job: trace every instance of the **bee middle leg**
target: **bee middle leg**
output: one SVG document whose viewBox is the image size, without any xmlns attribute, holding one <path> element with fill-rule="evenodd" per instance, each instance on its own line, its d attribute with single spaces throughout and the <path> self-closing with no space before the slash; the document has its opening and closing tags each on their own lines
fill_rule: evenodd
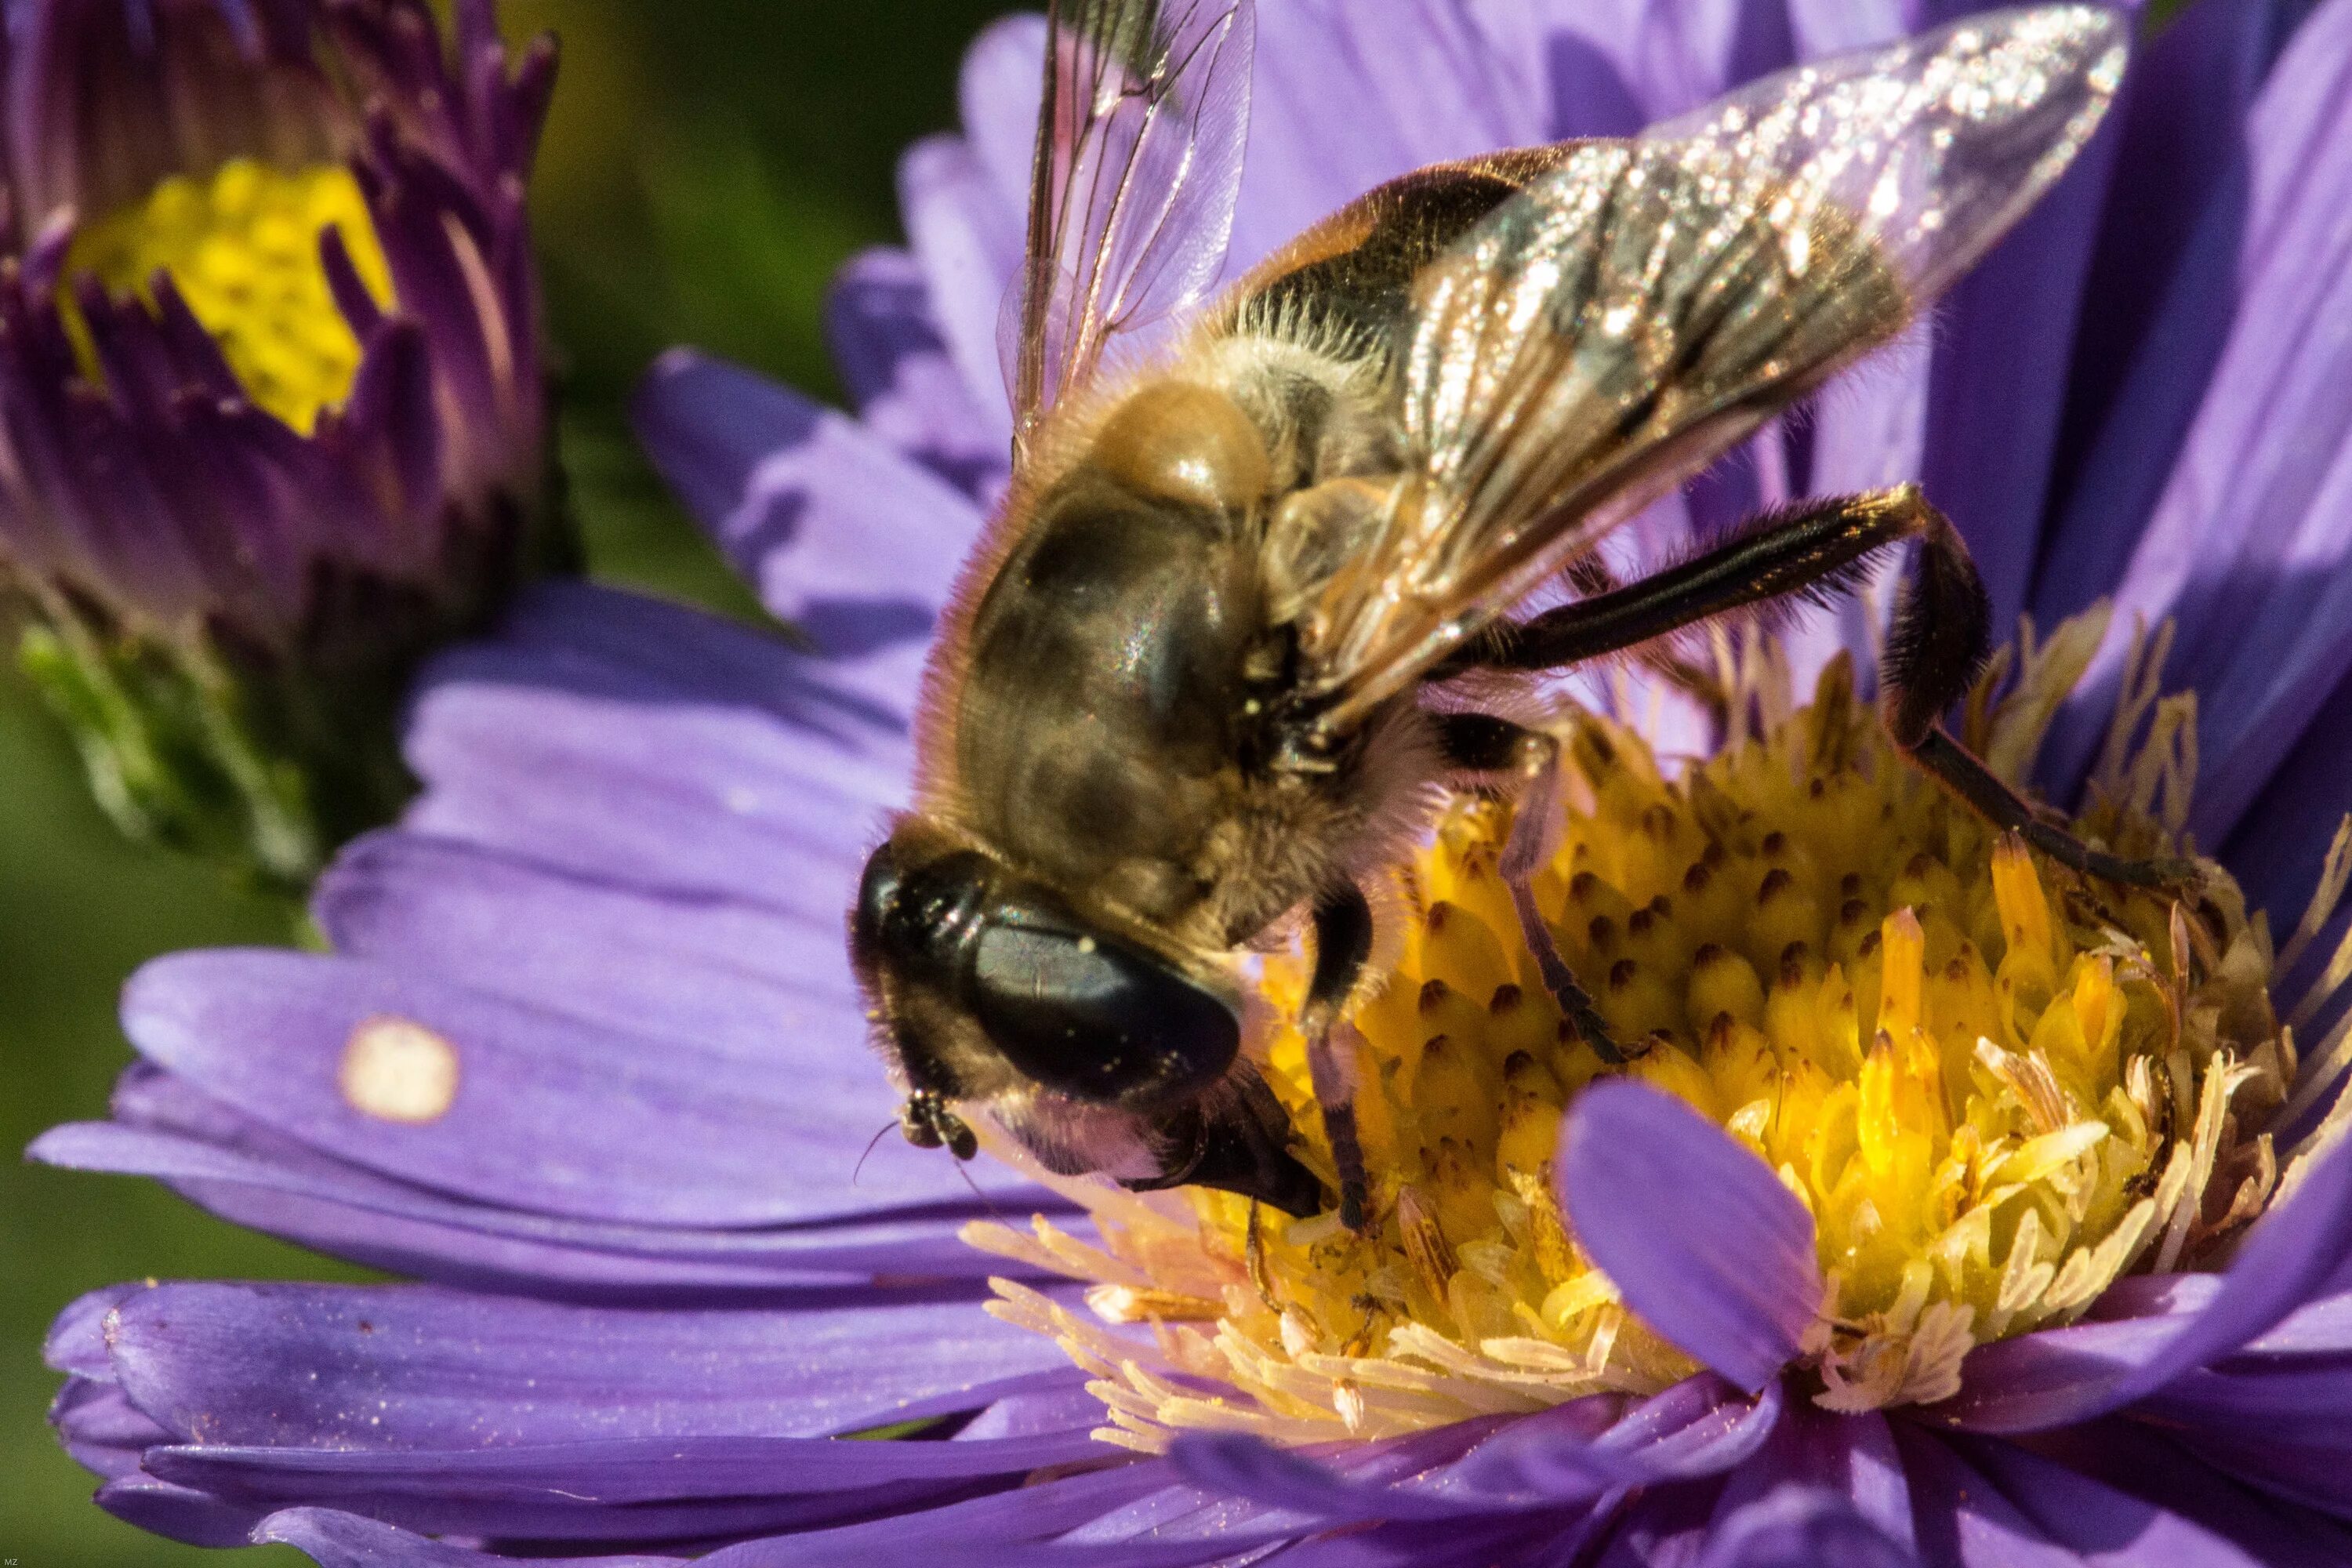
<svg viewBox="0 0 2352 1568">
<path fill-rule="evenodd" d="M 1535 959 L 1544 984 L 1574 1030 L 1604 1062 L 1621 1065 L 1629 1058 L 1610 1032 L 1596 1005 L 1566 963 L 1534 899 L 1532 879 L 1549 858 L 1549 833 L 1560 810 L 1559 743 L 1553 736 L 1475 711 L 1437 714 L 1441 749 L 1451 765 L 1466 773 L 1517 773 L 1523 780 L 1511 829 L 1497 868 L 1511 897 L 1524 941 Z"/>
<path fill-rule="evenodd" d="M 1299 1023 L 1307 1046 L 1311 1087 L 1320 1110 L 1339 1184 L 1339 1216 L 1347 1229 L 1361 1234 L 1367 1223 L 1368 1181 L 1348 1073 L 1330 1040 L 1340 1009 L 1356 986 L 1371 950 L 1374 922 L 1369 902 L 1355 883 L 1347 882 L 1318 898 L 1312 911 L 1316 965 Z"/>
</svg>

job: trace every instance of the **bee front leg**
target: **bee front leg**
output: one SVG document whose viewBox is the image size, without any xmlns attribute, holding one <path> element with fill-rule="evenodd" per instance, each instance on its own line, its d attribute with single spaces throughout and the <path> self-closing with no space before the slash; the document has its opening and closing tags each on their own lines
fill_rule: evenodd
<svg viewBox="0 0 2352 1568">
<path fill-rule="evenodd" d="M 1306 1044 L 1312 1087 L 1320 1110 L 1339 1184 L 1339 1213 L 1342 1224 L 1352 1232 L 1362 1233 L 1367 1222 L 1368 1183 L 1347 1068 L 1330 1040 L 1341 1007 L 1354 989 L 1370 952 L 1374 927 L 1370 905 L 1360 889 L 1351 882 L 1318 897 L 1313 913 L 1316 965 L 1299 1025 Z"/>
<path fill-rule="evenodd" d="M 1465 772 L 1518 773 L 1523 782 L 1498 869 L 1512 900 L 1523 936 L 1546 987 L 1577 1033 L 1602 1061 L 1620 1066 L 1628 1059 L 1591 998 L 1564 960 L 1534 898 L 1532 881 L 1552 853 L 1551 830 L 1560 812 L 1559 745 L 1555 737 L 1486 714 L 1459 712 L 1438 715 L 1441 745 L 1452 765 Z"/>
</svg>

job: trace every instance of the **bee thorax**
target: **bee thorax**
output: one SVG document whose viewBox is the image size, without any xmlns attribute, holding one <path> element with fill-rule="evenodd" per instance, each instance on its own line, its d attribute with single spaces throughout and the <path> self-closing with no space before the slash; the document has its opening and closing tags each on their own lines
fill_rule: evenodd
<svg viewBox="0 0 2352 1568">
<path fill-rule="evenodd" d="M 1232 399 L 1213 388 L 1194 383 L 1171 381 L 1153 384 L 1134 394 L 1112 414 L 1096 439 L 1094 459 L 1111 476 L 1143 496 L 1237 514 L 1261 501 L 1272 486 L 1271 466 L 1258 427 Z"/>
</svg>

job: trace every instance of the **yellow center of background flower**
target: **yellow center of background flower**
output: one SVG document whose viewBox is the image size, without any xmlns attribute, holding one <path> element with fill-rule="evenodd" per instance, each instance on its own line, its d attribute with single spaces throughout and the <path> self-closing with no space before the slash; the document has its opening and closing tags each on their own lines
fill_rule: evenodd
<svg viewBox="0 0 2352 1568">
<path fill-rule="evenodd" d="M 361 346 L 332 296 L 318 253 L 320 232 L 337 226 L 362 280 L 381 305 L 393 300 L 388 268 L 357 182 L 341 165 L 320 165 L 289 172 L 238 158 L 204 179 L 178 175 L 163 182 L 143 202 L 82 227 L 68 253 L 66 276 L 91 273 L 111 291 L 148 296 L 149 281 L 157 270 L 166 271 L 255 403 L 307 435 L 322 410 L 339 405 L 350 392 L 360 363 Z M 69 304 L 67 318 L 88 368 L 98 374 L 86 328 Z"/>
<path fill-rule="evenodd" d="M 1570 1031 L 1538 981 L 1496 869 L 1510 809 L 1464 798 L 1398 882 L 1388 920 L 1407 929 L 1382 988 L 1353 1014 L 1354 1099 L 1372 1186 L 1369 1234 L 1349 1234 L 1331 1213 L 1297 1221 L 1223 1193 L 1189 1192 L 1180 1207 L 1080 1186 L 1108 1247 L 1091 1248 L 1040 1222 L 1034 1238 L 982 1226 L 977 1242 L 1101 1282 L 1090 1300 L 1098 1321 L 1158 1322 L 1156 1359 L 1018 1286 L 1002 1286 L 1002 1314 L 1058 1336 L 1100 1376 L 1117 1441 L 1154 1448 L 1184 1426 L 1241 1428 L 1296 1443 L 1391 1432 L 1605 1392 L 1654 1392 L 1696 1369 L 1631 1314 L 1575 1244 L 1551 1172 L 1563 1110 L 1596 1075 L 1618 1071 L 1681 1098 L 1760 1156 L 1813 1215 L 1828 1296 L 1807 1352 L 1821 1404 L 1850 1410 L 1948 1398 L 1973 1343 L 2074 1318 L 2126 1268 L 2175 1269 L 2209 1257 L 2263 1209 L 2278 1173 L 2263 1124 L 2294 1079 L 2293 1046 L 2271 1014 L 2269 935 L 2219 872 L 2190 905 L 2073 877 L 2000 837 L 1896 754 L 1840 661 L 1823 678 L 1811 709 L 1783 715 L 1671 779 L 1631 729 L 1588 715 L 1568 731 L 1571 800 L 1559 849 L 1535 888 L 1559 944 L 1633 1060 L 1610 1068 Z M 2117 721 L 2125 737 L 2156 709 L 2147 745 L 2112 747 L 2097 804 L 2077 831 L 2126 856 L 2170 854 L 2193 760 L 2193 709 L 2149 695 Z M 2029 661 L 2016 695 L 1996 710 L 1980 691 L 1968 735 L 1979 752 L 2021 772 L 2099 630 L 2078 624 Z M 1273 1026 L 1267 1074 L 1291 1113 L 1307 1164 L 1335 1176 L 1296 1027 Z M 1296 1016 L 1305 964 L 1289 953 L 1267 961 L 1264 989 L 1275 1018 Z M 1246 1397 L 1205 1396 L 1170 1374 L 1217 1379 Z"/>
</svg>

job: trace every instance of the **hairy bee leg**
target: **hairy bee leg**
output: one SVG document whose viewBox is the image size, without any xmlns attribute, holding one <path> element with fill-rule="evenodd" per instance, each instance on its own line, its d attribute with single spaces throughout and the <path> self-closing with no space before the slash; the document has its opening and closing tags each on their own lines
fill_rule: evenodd
<svg viewBox="0 0 2352 1568">
<path fill-rule="evenodd" d="M 1502 626 L 1483 645 L 1465 650 L 1441 671 L 1455 675 L 1473 668 L 1528 671 L 1559 668 L 1632 648 L 1727 612 L 1790 594 L 1837 590 L 1870 555 L 1910 538 L 1950 528 L 1914 484 L 1811 501 L 1750 521 L 1735 537 L 1685 562 L 1628 584 L 1554 608 L 1521 623 Z"/>
<path fill-rule="evenodd" d="M 1313 911 L 1316 964 L 1299 1025 L 1306 1041 L 1311 1084 L 1322 1116 L 1339 1183 L 1339 1215 L 1343 1226 L 1361 1234 L 1367 1220 L 1368 1181 L 1347 1070 L 1331 1041 L 1339 1009 L 1354 988 L 1372 949 L 1373 923 L 1370 904 L 1357 885 L 1348 882 L 1318 898 Z"/>
<path fill-rule="evenodd" d="M 1622 1064 L 1628 1058 L 1610 1032 L 1596 1005 L 1565 962 L 1535 900 L 1532 879 L 1551 857 L 1549 832 L 1560 810 L 1559 745 L 1555 738 L 1490 715 L 1465 712 L 1438 715 L 1441 745 L 1449 762 L 1465 772 L 1517 772 L 1524 781 L 1497 870 L 1512 899 L 1524 941 L 1537 963 L 1544 984 L 1574 1030 L 1605 1063 Z"/>
<path fill-rule="evenodd" d="M 1916 744 L 1903 747 L 1909 759 L 1990 826 L 2017 835 L 2032 848 L 2079 873 L 2125 886 L 2163 889 L 2195 886 L 2202 878 L 2194 861 L 2168 858 L 2128 859 L 2094 849 L 2065 830 L 2039 820 L 2030 805 L 1937 723 Z"/>
<path fill-rule="evenodd" d="M 2028 803 L 1960 743 L 1939 721 L 1939 715 L 1963 697 L 1986 662 L 1991 644 L 1990 600 L 1962 540 L 1942 515 L 1928 509 L 1932 521 L 1891 630 L 1882 673 L 1881 715 L 1893 740 L 1910 760 L 1991 826 L 2018 835 L 2028 846 L 2076 872 L 2126 886 L 2158 888 L 2195 885 L 2201 877 L 2193 862 L 2175 859 L 2128 859 L 2093 849 L 2063 829 L 2041 820 Z"/>
</svg>

